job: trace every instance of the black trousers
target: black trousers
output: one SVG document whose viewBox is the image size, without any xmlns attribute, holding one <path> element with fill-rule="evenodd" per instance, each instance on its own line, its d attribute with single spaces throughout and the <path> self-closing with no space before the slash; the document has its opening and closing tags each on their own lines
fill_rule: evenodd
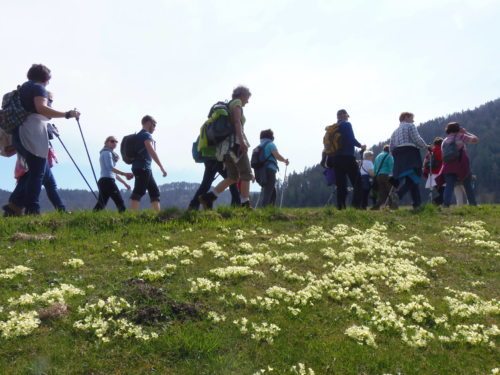
<svg viewBox="0 0 500 375">
<path fill-rule="evenodd" d="M 205 162 L 204 161 L 205 168 L 202 181 L 198 189 L 194 195 L 189 205 L 189 209 L 199 209 L 200 204 L 198 200 L 199 196 L 209 191 L 217 173 L 218 173 L 224 178 L 226 178 L 227 174 L 225 169 L 223 163 L 216 160 L 210 160 Z M 235 206 L 239 206 L 241 204 L 240 195 L 236 184 L 232 184 L 229 188 L 231 195 L 231 205 Z"/>
<path fill-rule="evenodd" d="M 262 207 L 270 205 L 275 205 L 276 201 L 276 190 L 275 186 L 276 182 L 276 171 L 272 170 L 273 169 L 266 168 L 266 181 L 261 190 Z"/>
<path fill-rule="evenodd" d="M 361 178 L 358 165 L 354 156 L 344 155 L 335 155 L 333 160 L 337 191 L 337 209 L 346 209 L 346 200 L 348 191 L 347 186 L 347 179 L 348 177 L 353 187 L 352 207 L 361 208 L 361 197 L 362 193 L 361 184 Z"/>
<path fill-rule="evenodd" d="M 110 197 L 115 204 L 119 212 L 125 211 L 125 207 L 123 199 L 114 179 L 112 178 L 100 178 L 98 182 L 99 194 L 98 201 L 94 208 L 94 211 L 98 211 L 105 208 Z"/>
</svg>

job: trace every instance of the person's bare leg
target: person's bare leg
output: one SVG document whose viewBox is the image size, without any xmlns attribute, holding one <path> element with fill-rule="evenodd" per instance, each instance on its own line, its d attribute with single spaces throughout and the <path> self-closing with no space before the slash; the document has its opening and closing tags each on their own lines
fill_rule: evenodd
<svg viewBox="0 0 500 375">
<path fill-rule="evenodd" d="M 218 194 L 222 193 L 224 191 L 231 185 L 236 182 L 235 180 L 228 178 L 226 178 L 217 185 L 214 189 L 214 191 Z"/>
<path fill-rule="evenodd" d="M 140 207 L 140 201 L 134 200 L 131 199 L 130 202 L 130 209 L 134 211 L 138 211 Z"/>
<path fill-rule="evenodd" d="M 155 202 L 151 202 L 151 208 L 156 211 L 160 211 L 160 202 L 158 201 L 153 201 Z"/>
<path fill-rule="evenodd" d="M 240 194 L 242 201 L 245 201 L 249 199 L 249 191 L 250 181 L 246 181 L 242 180 L 241 182 L 240 189 Z"/>
</svg>

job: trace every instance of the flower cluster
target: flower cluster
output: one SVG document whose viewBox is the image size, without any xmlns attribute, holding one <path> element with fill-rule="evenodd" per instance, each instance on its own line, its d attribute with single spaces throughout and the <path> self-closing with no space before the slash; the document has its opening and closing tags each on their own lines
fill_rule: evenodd
<svg viewBox="0 0 500 375">
<path fill-rule="evenodd" d="M 14 311 L 9 311 L 9 318 L 5 321 L 0 321 L 0 328 L 1 336 L 5 338 L 11 338 L 21 336 L 25 336 L 31 334 L 39 326 L 41 322 L 36 311 L 24 312 L 19 313 Z"/>
<path fill-rule="evenodd" d="M 315 375 L 314 369 L 306 367 L 303 363 L 298 363 L 298 364 L 291 367 L 290 370 L 293 374 L 302 375 Z"/>
<path fill-rule="evenodd" d="M 344 332 L 348 336 L 356 341 L 360 344 L 365 344 L 373 347 L 377 347 L 375 340 L 376 335 L 370 331 L 369 327 L 365 326 L 361 326 L 353 325 Z"/>
<path fill-rule="evenodd" d="M 402 334 L 402 340 L 408 345 L 412 347 L 423 347 L 427 346 L 430 340 L 434 338 L 434 334 L 417 325 L 410 325 L 405 327 L 405 329 Z"/>
<path fill-rule="evenodd" d="M 33 270 L 31 268 L 21 265 L 5 269 L 0 271 L 0 279 L 12 279 L 16 276 L 21 275 L 25 275 Z"/>
<path fill-rule="evenodd" d="M 113 338 L 134 338 L 139 340 L 146 341 L 157 338 L 159 334 L 153 333 L 145 333 L 142 327 L 134 324 L 124 318 L 114 318 L 130 308 L 130 305 L 125 299 L 114 296 L 110 296 L 105 300 L 100 299 L 96 303 L 92 304 L 87 303 L 84 307 L 79 307 L 78 312 L 86 317 L 77 321 L 72 325 L 76 329 L 93 333 L 97 338 L 103 342 L 108 342 Z"/>
<path fill-rule="evenodd" d="M 252 270 L 250 267 L 244 266 L 229 266 L 224 268 L 217 268 L 210 270 L 211 274 L 221 279 L 227 279 L 247 277 L 250 276 L 265 277 L 264 272 Z"/>
<path fill-rule="evenodd" d="M 166 277 L 172 275 L 175 270 L 177 266 L 173 264 L 167 264 L 159 270 L 155 271 L 152 270 L 148 268 L 140 272 L 138 276 L 146 280 L 150 281 L 154 281 L 165 278 Z"/>
<path fill-rule="evenodd" d="M 76 269 L 81 267 L 85 264 L 83 260 L 78 258 L 73 258 L 63 262 L 63 264 L 64 266 Z"/>
<path fill-rule="evenodd" d="M 251 338 L 257 341 L 264 341 L 269 344 L 273 344 L 275 338 L 281 330 L 277 325 L 271 323 L 263 322 L 260 324 L 252 323 L 252 329 L 253 333 L 251 334 Z"/>
<path fill-rule="evenodd" d="M 69 284 L 61 284 L 61 286 L 50 289 L 41 294 L 34 293 L 30 294 L 24 294 L 17 298 L 9 298 L 8 303 L 12 306 L 19 306 L 32 305 L 39 302 L 46 304 L 61 303 L 65 303 L 65 298 L 70 297 L 76 295 L 85 295 L 84 291 Z"/>
<path fill-rule="evenodd" d="M 196 278 L 195 280 L 191 279 L 187 279 L 191 284 L 191 288 L 189 292 L 193 294 L 201 293 L 218 292 L 220 286 L 220 282 L 213 282 L 210 280 L 206 278 Z"/>
<path fill-rule="evenodd" d="M 460 292 L 449 288 L 445 288 L 455 296 L 453 297 L 447 296 L 443 299 L 448 303 L 451 315 L 465 318 L 474 315 L 489 315 L 500 314 L 500 301 L 495 300 L 485 301 L 475 294 L 470 292 Z"/>
<path fill-rule="evenodd" d="M 218 314 L 217 312 L 211 311 L 208 314 L 208 319 L 215 323 L 223 322 L 226 320 L 226 316 L 222 314 Z"/>
<path fill-rule="evenodd" d="M 487 328 L 481 324 L 473 324 L 471 325 L 457 325 L 455 328 L 455 332 L 453 332 L 451 336 L 439 336 L 438 338 L 441 342 L 450 343 L 466 343 L 470 345 L 479 345 L 483 344 L 488 345 L 495 347 L 495 343 L 491 341 L 491 337 L 495 337 L 500 335 L 500 331 L 496 325 L 491 326 L 493 327 Z"/>
</svg>

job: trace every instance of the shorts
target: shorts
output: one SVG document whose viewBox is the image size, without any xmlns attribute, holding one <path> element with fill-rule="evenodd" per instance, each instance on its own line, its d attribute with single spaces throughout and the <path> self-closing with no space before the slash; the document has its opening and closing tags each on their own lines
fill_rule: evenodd
<svg viewBox="0 0 500 375">
<path fill-rule="evenodd" d="M 247 153 L 244 153 L 235 164 L 234 160 L 227 154 L 224 159 L 224 163 L 227 173 L 227 177 L 235 181 L 241 180 L 246 181 L 253 181 L 253 176 L 252 171 Z"/>
<path fill-rule="evenodd" d="M 153 176 L 151 170 L 147 169 L 131 169 L 135 177 L 135 182 L 133 191 L 130 198 L 132 200 L 139 201 L 145 194 L 147 189 L 150 199 L 151 202 L 156 202 L 160 201 L 160 194 L 159 189 Z"/>
</svg>

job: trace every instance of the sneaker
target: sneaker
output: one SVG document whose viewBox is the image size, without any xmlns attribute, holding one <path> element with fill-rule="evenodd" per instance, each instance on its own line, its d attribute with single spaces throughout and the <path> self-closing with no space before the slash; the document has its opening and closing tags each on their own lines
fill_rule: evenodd
<svg viewBox="0 0 500 375">
<path fill-rule="evenodd" d="M 23 214 L 23 208 L 18 206 L 11 202 L 10 202 L 2 207 L 4 211 L 4 217 L 22 216 Z"/>
<path fill-rule="evenodd" d="M 213 209 L 213 204 L 217 197 L 213 192 L 209 192 L 199 196 L 198 199 L 201 204 L 205 210 L 209 210 Z"/>
<path fill-rule="evenodd" d="M 251 205 L 250 201 L 247 201 L 243 203 L 242 202 L 241 207 L 244 208 L 249 209 L 253 209 L 253 207 Z"/>
</svg>

